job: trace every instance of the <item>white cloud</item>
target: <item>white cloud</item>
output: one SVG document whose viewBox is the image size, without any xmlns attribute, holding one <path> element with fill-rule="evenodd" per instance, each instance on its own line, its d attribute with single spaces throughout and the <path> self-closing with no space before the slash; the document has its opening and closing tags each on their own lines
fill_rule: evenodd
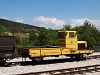
<svg viewBox="0 0 100 75">
<path fill-rule="evenodd" d="M 11 18 L 9 16 L 9 18 L 2 16 L 0 18 L 3 19 L 4 19 L 17 22 L 20 23 L 24 23 L 24 20 L 23 19 L 19 19 L 15 18 L 17 19 Z"/>
<path fill-rule="evenodd" d="M 35 18 L 31 21 L 33 21 L 33 25 L 36 25 L 42 27 L 56 29 L 61 29 L 65 23 L 65 22 L 61 20 L 57 20 L 59 19 L 52 17 L 54 18 L 48 18 L 43 16 L 39 16 Z M 72 27 L 83 25 L 86 20 L 87 20 L 91 23 L 96 26 L 96 28 L 100 29 L 100 20 L 96 20 L 95 18 L 95 20 L 87 18 L 77 18 L 79 19 L 75 18 L 77 19 L 70 19 L 69 22 L 68 21 L 66 22 L 71 24 L 69 25 L 72 25 Z M 10 18 L 9 16 L 9 18 L 4 16 L 0 16 L 0 18 L 8 20 L 10 20 L 21 23 L 24 23 L 24 21 L 22 17 L 20 17 L 13 19 L 15 18 Z M 27 23 L 27 22 L 26 21 L 26 23 Z"/>
<path fill-rule="evenodd" d="M 35 17 L 37 18 L 33 19 L 33 23 L 34 25 L 38 25 L 42 27 L 50 28 L 55 29 L 61 29 L 65 23 L 64 21 L 60 20 L 59 20 L 56 18 L 49 18 L 42 16 L 38 16 L 40 17 Z M 68 23 L 71 23 L 69 24 L 73 26 L 71 27 L 79 26 L 83 25 L 86 20 L 90 23 L 94 25 L 95 25 L 96 28 L 100 28 L 100 20 L 95 20 L 87 18 L 80 18 L 76 19 L 70 19 Z"/>
<path fill-rule="evenodd" d="M 20 19 L 18 19 L 14 22 L 24 23 L 24 20 Z"/>
<path fill-rule="evenodd" d="M 1 19 L 6 19 L 7 20 L 9 18 L 2 16 L 0 16 Z"/>
<path fill-rule="evenodd" d="M 60 20 L 59 20 L 56 18 L 49 18 L 42 16 L 38 16 L 40 17 L 35 17 L 37 18 L 33 19 L 33 24 L 36 25 L 36 24 L 40 26 L 46 27 L 47 28 L 58 29 L 62 28 L 65 23 L 64 21 Z"/>
<path fill-rule="evenodd" d="M 98 28 L 100 28 L 100 20 L 94 20 L 86 18 L 81 18 L 77 19 L 70 19 L 70 24 L 73 26 L 78 26 L 83 25 L 86 20 L 90 23 L 94 25 Z"/>
</svg>

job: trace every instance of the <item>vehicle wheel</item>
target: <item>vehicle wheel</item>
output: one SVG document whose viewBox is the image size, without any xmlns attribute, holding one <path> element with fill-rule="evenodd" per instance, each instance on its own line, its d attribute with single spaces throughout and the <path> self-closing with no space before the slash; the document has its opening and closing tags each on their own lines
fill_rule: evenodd
<svg viewBox="0 0 100 75">
<path fill-rule="evenodd" d="M 5 62 L 7 61 L 3 60 L 1 61 L 0 62 L 0 66 L 3 66 L 7 63 Z"/>
<path fill-rule="evenodd" d="M 84 59 L 84 55 L 82 54 L 78 54 L 76 55 L 75 56 L 75 60 L 83 60 Z"/>
</svg>

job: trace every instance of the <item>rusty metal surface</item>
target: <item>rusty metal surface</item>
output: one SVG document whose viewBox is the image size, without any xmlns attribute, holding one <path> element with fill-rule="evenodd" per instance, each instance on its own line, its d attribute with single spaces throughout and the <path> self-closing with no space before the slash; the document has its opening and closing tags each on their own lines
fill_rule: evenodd
<svg viewBox="0 0 100 75">
<path fill-rule="evenodd" d="M 13 36 L 0 36 L 0 58 L 2 59 L 7 58 L 5 59 L 9 58 L 13 58 L 14 56 L 15 48 L 16 46 L 15 41 L 15 37 Z"/>
<path fill-rule="evenodd" d="M 5 46 L 15 46 L 15 37 L 13 36 L 0 36 L 0 47 Z"/>
</svg>

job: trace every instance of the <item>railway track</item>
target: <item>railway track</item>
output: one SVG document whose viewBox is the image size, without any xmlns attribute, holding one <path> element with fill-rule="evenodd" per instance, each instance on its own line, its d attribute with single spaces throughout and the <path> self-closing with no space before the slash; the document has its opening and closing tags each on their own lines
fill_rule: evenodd
<svg viewBox="0 0 100 75">
<path fill-rule="evenodd" d="M 100 64 L 96 65 L 86 66 L 81 67 L 77 67 L 64 69 L 54 70 L 46 71 L 38 72 L 34 72 L 22 74 L 17 74 L 20 75 L 66 75 L 79 74 L 84 74 L 88 72 L 89 73 L 96 72 L 100 72 Z"/>
<path fill-rule="evenodd" d="M 60 63 L 60 62 L 72 62 L 72 61 L 77 61 L 77 60 L 74 59 L 72 60 L 71 59 L 55 59 L 55 60 L 44 60 L 40 62 L 32 62 L 32 61 L 9 62 L 6 64 L 6 66 L 16 66 L 16 65 L 37 65 L 37 64 L 50 64 L 50 63 Z M 89 56 L 86 59 L 97 59 L 97 58 L 100 58 L 100 55 L 93 55 L 93 56 Z M 79 61 L 79 60 L 78 61 Z"/>
<path fill-rule="evenodd" d="M 96 64 L 98 65 L 93 65 L 80 67 L 77 67 L 64 69 L 52 70 L 48 71 L 36 72 L 27 73 L 21 74 L 17 74 L 20 75 L 67 75 L 80 74 L 91 73 L 96 72 L 100 72 L 100 64 Z M 100 58 L 100 55 L 92 55 L 94 56 L 90 56 L 87 58 L 92 59 Z"/>
<path fill-rule="evenodd" d="M 91 56 L 87 57 L 87 58 L 92 59 L 100 58 L 100 55 L 95 55 Z"/>
</svg>

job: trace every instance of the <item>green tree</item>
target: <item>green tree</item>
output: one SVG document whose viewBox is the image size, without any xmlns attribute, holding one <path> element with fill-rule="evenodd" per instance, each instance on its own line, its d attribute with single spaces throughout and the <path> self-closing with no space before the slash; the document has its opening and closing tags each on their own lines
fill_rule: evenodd
<svg viewBox="0 0 100 75">
<path fill-rule="evenodd" d="M 48 29 L 47 32 L 47 44 L 50 45 L 54 46 L 57 45 L 58 35 L 56 30 Z"/>
<path fill-rule="evenodd" d="M 98 32 L 94 35 L 96 36 L 94 36 L 96 41 L 96 45 L 99 45 L 100 47 L 100 31 L 98 29 Z"/>
<path fill-rule="evenodd" d="M 38 45 L 38 36 L 39 34 L 37 32 L 33 31 L 34 32 L 30 32 L 29 37 L 28 41 L 29 39 L 29 45 L 34 46 Z"/>
<path fill-rule="evenodd" d="M 63 24 L 63 29 L 61 30 L 71 30 L 71 25 L 69 24 L 70 25 L 66 24 L 64 26 Z"/>
<path fill-rule="evenodd" d="M 38 39 L 38 45 L 41 46 L 47 45 L 47 30 L 43 29 L 45 30 L 40 30 L 38 34 L 39 34 Z"/>
<path fill-rule="evenodd" d="M 55 46 L 53 45 L 57 45 L 57 31 L 56 30 L 48 29 L 43 29 L 45 30 L 41 30 L 37 32 L 31 32 L 29 38 L 29 43 L 30 45 L 39 46 L 51 45 Z"/>
<path fill-rule="evenodd" d="M 79 40 L 83 40 L 88 42 L 88 45 L 96 44 L 96 38 L 95 37 L 98 31 L 96 28 L 97 27 L 93 27 L 95 26 L 93 25 L 86 20 L 83 25 L 84 26 L 78 26 L 73 28 L 74 31 L 75 29 L 78 33 L 79 34 L 78 37 Z"/>
<path fill-rule="evenodd" d="M 6 35 L 5 32 L 6 32 L 6 28 L 4 26 L 0 25 L 0 36 L 5 35 Z"/>
</svg>

